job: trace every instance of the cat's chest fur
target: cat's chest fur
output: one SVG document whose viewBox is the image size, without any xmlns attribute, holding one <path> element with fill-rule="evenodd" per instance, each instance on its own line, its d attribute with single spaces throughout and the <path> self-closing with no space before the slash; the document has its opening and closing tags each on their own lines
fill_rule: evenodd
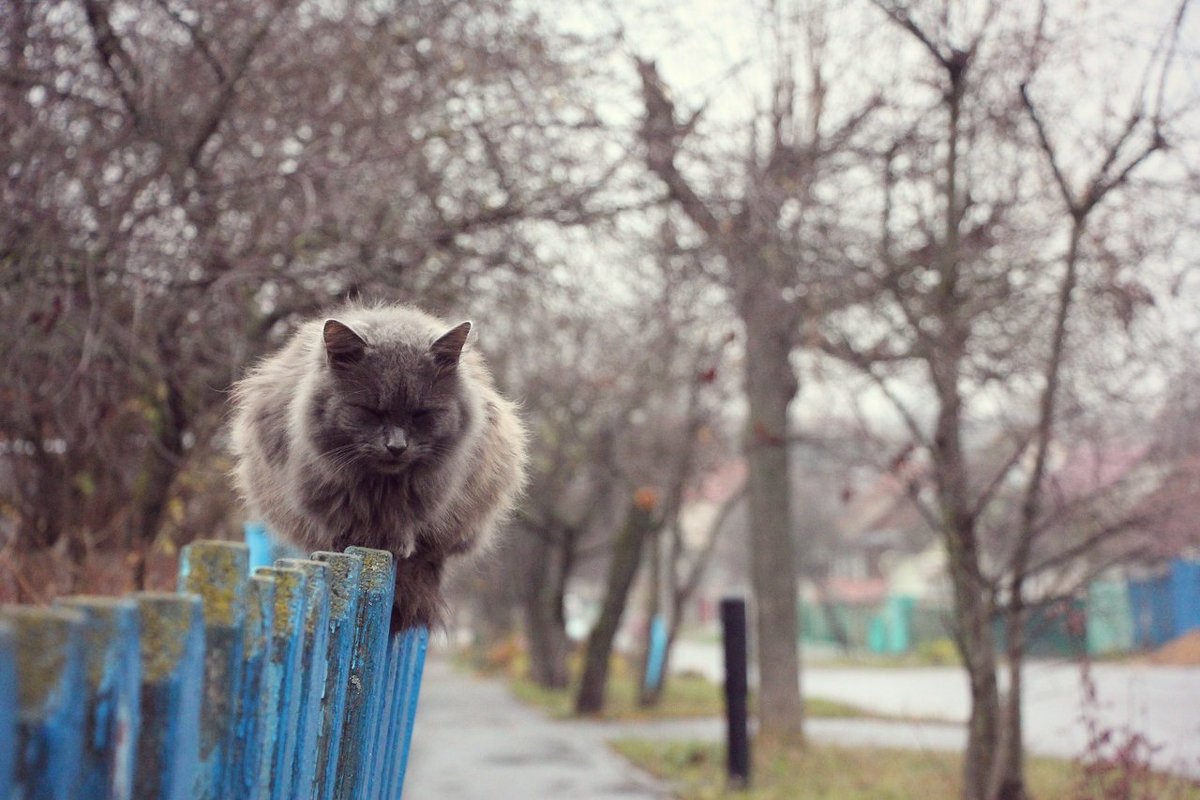
<svg viewBox="0 0 1200 800">
<path fill-rule="evenodd" d="M 438 484 L 450 481 L 442 469 L 383 476 L 344 474 L 332 480 L 327 470 L 316 466 L 301 467 L 301 502 L 307 513 L 321 522 L 322 536 L 336 550 L 351 544 L 397 550 L 402 557 L 410 556 L 422 544 L 429 545 L 445 526 L 448 501 L 455 487 L 445 486 L 443 491 L 438 491 Z"/>
</svg>

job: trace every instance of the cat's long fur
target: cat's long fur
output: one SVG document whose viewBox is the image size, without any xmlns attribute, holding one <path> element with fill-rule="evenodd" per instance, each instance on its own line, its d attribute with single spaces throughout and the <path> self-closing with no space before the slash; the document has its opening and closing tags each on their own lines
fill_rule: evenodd
<svg viewBox="0 0 1200 800">
<path fill-rule="evenodd" d="M 232 437 L 238 487 L 250 505 L 279 535 L 306 550 L 341 550 L 352 544 L 389 550 L 397 557 L 397 589 L 393 628 L 435 624 L 440 619 L 442 569 L 447 558 L 483 547 L 516 500 L 523 483 L 526 433 L 514 406 L 497 392 L 481 356 L 468 346 L 458 352 L 469 324 L 458 327 L 459 340 L 444 345 L 452 326 L 411 306 L 346 307 L 302 325 L 285 347 L 263 361 L 235 386 Z M 421 460 L 393 472 L 390 463 L 381 468 L 350 445 L 332 446 L 346 427 L 357 435 L 355 403 L 370 395 L 375 401 L 402 403 L 414 397 L 428 399 L 432 391 L 445 403 L 436 423 L 442 439 L 413 445 Z M 340 371 L 338 333 L 357 344 L 367 343 L 357 375 Z M 432 353 L 438 346 L 452 353 L 457 363 L 436 365 Z"/>
</svg>

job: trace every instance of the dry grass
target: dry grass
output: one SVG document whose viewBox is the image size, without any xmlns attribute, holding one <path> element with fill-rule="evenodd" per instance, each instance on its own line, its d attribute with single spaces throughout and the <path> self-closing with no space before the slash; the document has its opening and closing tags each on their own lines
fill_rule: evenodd
<svg viewBox="0 0 1200 800">
<path fill-rule="evenodd" d="M 957 800 L 960 787 L 960 757 L 955 754 L 868 748 L 848 748 L 828 746 L 786 747 L 758 746 L 751 789 L 739 792 L 725 789 L 725 754 L 721 745 L 690 742 L 668 742 L 630 739 L 617 742 L 616 749 L 640 767 L 671 782 L 680 800 L 873 800 Z M 1110 796 L 1093 779 L 1085 779 L 1079 766 L 1065 760 L 1031 759 L 1026 770 L 1033 800 L 1080 800 Z M 1161 800 L 1200 800 L 1200 788 L 1195 783 L 1169 776 L 1155 775 L 1145 778 L 1128 797 Z"/>
</svg>

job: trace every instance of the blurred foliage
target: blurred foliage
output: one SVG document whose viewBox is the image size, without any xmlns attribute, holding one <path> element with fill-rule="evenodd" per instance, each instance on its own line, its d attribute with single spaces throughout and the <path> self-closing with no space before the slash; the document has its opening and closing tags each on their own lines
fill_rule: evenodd
<svg viewBox="0 0 1200 800">
<path fill-rule="evenodd" d="M 251 361 L 284 340 L 297 320 L 347 298 L 415 301 L 442 312 L 454 306 L 482 310 L 515 286 L 527 293 L 541 278 L 526 227 L 546 220 L 567 225 L 604 215 L 595 206 L 613 166 L 596 148 L 578 149 L 601 128 L 578 85 L 597 76 L 589 44 L 556 31 L 532 7 L 503 0 L 364 4 L 300 0 L 194 3 L 183 0 L 120 0 L 110 3 L 52 0 L 11 5 L 0 16 L 0 116 L 3 120 L 5 177 L 0 187 L 0 311 L 9 322 L 0 333 L 0 541 L 21 550 L 55 549 L 78 567 L 92 551 L 118 548 L 142 553 L 163 534 L 174 544 L 232 530 L 237 514 L 220 462 L 227 388 Z"/>
</svg>

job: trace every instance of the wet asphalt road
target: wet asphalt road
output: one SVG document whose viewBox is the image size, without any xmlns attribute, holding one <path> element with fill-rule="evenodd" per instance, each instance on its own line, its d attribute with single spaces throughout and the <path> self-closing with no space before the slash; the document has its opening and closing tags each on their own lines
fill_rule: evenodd
<svg viewBox="0 0 1200 800">
<path fill-rule="evenodd" d="M 1157 748 L 1152 760 L 1156 767 L 1200 778 L 1200 668 L 1101 663 L 1091 668 L 1097 691 L 1097 703 L 1085 703 L 1081 667 L 1074 663 L 1034 661 L 1026 668 L 1023 707 L 1027 749 L 1037 754 L 1071 758 L 1080 755 L 1088 744 L 1089 719 L 1102 729 L 1141 734 Z M 955 667 L 905 668 L 843 668 L 807 667 L 801 679 L 805 695 L 841 700 L 876 712 L 962 723 L 968 718 L 969 695 L 964 671 Z M 857 722 L 852 728 L 862 733 L 857 743 L 959 750 L 964 740 L 959 726 L 907 726 L 900 724 L 871 725 Z M 715 644 L 680 642 L 671 656 L 675 669 L 692 669 L 719 681 L 722 674 L 719 649 Z"/>
</svg>

